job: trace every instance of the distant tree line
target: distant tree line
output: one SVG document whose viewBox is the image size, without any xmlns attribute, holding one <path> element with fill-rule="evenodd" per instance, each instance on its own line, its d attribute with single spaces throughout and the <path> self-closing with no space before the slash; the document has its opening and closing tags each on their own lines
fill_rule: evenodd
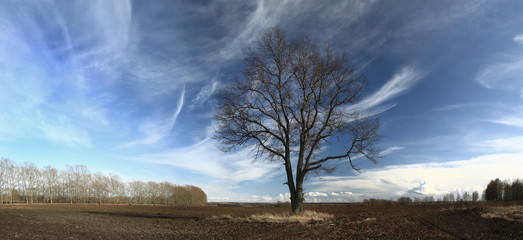
<svg viewBox="0 0 523 240">
<path fill-rule="evenodd" d="M 479 194 L 477 191 L 473 191 L 472 194 L 466 191 L 461 194 L 458 192 L 457 191 L 455 196 L 453 192 L 452 192 L 445 194 L 442 199 L 438 199 L 438 201 L 447 202 L 476 202 L 479 200 L 480 200 Z"/>
<path fill-rule="evenodd" d="M 414 199 L 404 196 L 400 197 L 396 200 L 377 199 L 373 198 L 363 200 L 363 205 L 410 205 L 414 204 L 437 203 L 442 203 L 446 202 L 450 203 L 457 202 L 475 202 L 479 200 L 479 192 L 475 191 L 471 193 L 467 192 L 463 192 L 461 195 L 458 191 L 455 195 L 453 192 L 443 195 L 443 198 L 438 198 L 436 201 L 433 195 L 428 195 L 421 197 L 414 197 Z"/>
<path fill-rule="evenodd" d="M 494 179 L 496 180 L 491 180 L 487 186 L 484 192 L 484 199 L 487 201 L 512 201 L 523 200 L 523 180 L 517 179 L 511 182 L 508 180 L 502 181 L 498 178 Z"/>
<path fill-rule="evenodd" d="M 433 196 L 424 196 L 423 198 L 417 197 L 413 198 L 415 199 L 413 200 L 409 197 L 408 197 L 402 196 L 404 197 L 400 197 L 396 200 L 377 199 L 373 198 L 368 199 L 364 199 L 363 202 L 364 205 L 369 205 L 373 206 L 378 205 L 410 205 L 415 204 L 430 203 L 434 203 L 435 201 Z"/>
<path fill-rule="evenodd" d="M 15 162 L 3 157 L 0 161 L 0 203 L 59 203 L 82 204 L 151 204 L 181 206 L 193 206 L 206 205 L 207 197 L 204 191 L 198 187 L 189 185 L 181 186 L 166 182 L 159 183 L 150 181 L 146 182 L 138 180 L 130 182 L 123 182 L 117 174 L 106 175 L 100 172 L 93 173 L 84 165 L 67 166 L 65 170 L 58 170 L 48 165 L 41 169 L 29 162 L 19 166 Z"/>
<path fill-rule="evenodd" d="M 450 192 L 435 200 L 433 196 L 415 197 L 413 201 L 410 197 L 401 197 L 396 200 L 375 199 L 373 198 L 363 200 L 363 204 L 368 205 L 405 205 L 427 203 L 440 203 L 471 202 L 476 202 L 480 200 L 479 192 L 475 191 L 471 193 L 465 191 L 460 194 L 460 192 Z M 511 181 L 507 180 L 501 181 L 498 177 L 488 183 L 487 188 L 483 191 L 482 200 L 491 201 L 516 201 L 523 200 L 523 180 L 519 179 Z"/>
</svg>

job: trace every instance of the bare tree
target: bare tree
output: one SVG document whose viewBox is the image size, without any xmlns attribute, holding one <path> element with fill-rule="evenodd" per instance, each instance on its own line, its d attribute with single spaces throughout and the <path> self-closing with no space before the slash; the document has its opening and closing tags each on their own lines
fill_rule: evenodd
<svg viewBox="0 0 523 240">
<path fill-rule="evenodd" d="M 94 197 L 98 200 L 98 204 L 103 204 L 104 200 L 108 195 L 110 183 L 110 178 L 104 175 L 99 171 L 98 172 L 94 174 L 93 179 L 92 185 L 92 189 Z"/>
<path fill-rule="evenodd" d="M 221 143 L 222 150 L 228 151 L 241 147 L 252 147 L 256 159 L 266 158 L 270 161 L 277 161 L 283 164 L 285 168 L 293 213 L 301 212 L 304 199 L 303 182 L 308 173 L 319 170 L 329 173 L 334 169 L 335 164 L 326 164 L 332 160 L 346 160 L 354 170 L 358 171 L 353 161 L 356 156 L 363 156 L 375 163 L 380 153 L 374 148 L 380 137 L 377 133 L 380 124 L 376 118 L 366 116 L 356 107 L 366 84 L 366 78 L 352 67 L 346 56 L 337 54 L 330 48 L 320 49 L 314 42 L 307 38 L 291 41 L 287 40 L 280 29 L 276 28 L 265 33 L 257 42 L 257 46 L 249 51 L 244 62 L 246 66 L 243 80 L 237 79 L 235 83 L 224 89 L 217 95 L 217 110 L 215 117 L 217 124 L 214 137 Z M 326 155 L 323 149 L 327 143 L 338 140 L 346 149 L 332 155 Z"/>
<path fill-rule="evenodd" d="M 44 183 L 43 185 L 45 190 L 44 190 L 51 204 L 52 203 L 53 203 L 54 192 L 56 191 L 58 179 L 59 178 L 57 170 L 48 165 L 49 166 L 46 166 L 42 172 Z"/>
<path fill-rule="evenodd" d="M 4 192 L 7 186 L 6 182 L 7 168 L 7 164 L 6 166 L 7 160 L 8 159 L 3 158 L 1 159 L 0 160 L 0 203 L 1 205 L 4 201 Z"/>
<path fill-rule="evenodd" d="M 475 202 L 479 200 L 479 193 L 476 191 L 475 190 L 472 194 L 472 201 Z"/>
<path fill-rule="evenodd" d="M 157 183 L 153 182 L 134 181 L 126 185 L 117 174 L 104 175 L 101 171 L 91 174 L 89 169 L 83 165 L 68 166 L 65 170 L 59 171 L 48 165 L 41 170 L 29 161 L 20 166 L 8 159 L 2 158 L 0 162 L 0 203 L 11 203 L 23 201 L 29 204 L 34 202 L 51 203 L 76 203 L 89 204 L 96 203 L 100 204 L 107 203 L 119 204 L 123 202 L 143 204 L 183 205 L 187 206 L 198 205 L 205 205 L 207 200 L 206 194 L 198 187 L 189 185 L 183 186 L 177 186 L 168 182 Z M 177 189 L 181 191 L 179 195 Z"/>
<path fill-rule="evenodd" d="M 110 177 L 110 189 L 111 195 L 115 204 L 119 204 L 120 202 L 121 196 L 122 198 L 125 194 L 125 185 L 121 180 L 120 176 L 119 176 L 116 174 L 111 174 Z"/>
<path fill-rule="evenodd" d="M 491 180 L 487 187 L 485 191 L 485 200 L 488 201 L 499 201 L 503 199 L 503 182 L 498 178 L 494 179 L 496 180 Z"/>
<path fill-rule="evenodd" d="M 512 182 L 512 188 L 511 188 L 513 196 L 513 200 L 523 200 L 523 181 L 519 179 L 516 179 L 516 180 Z"/>
<path fill-rule="evenodd" d="M 463 201 L 468 202 L 472 200 L 472 199 L 471 195 L 467 192 L 464 192 L 462 198 Z"/>
</svg>

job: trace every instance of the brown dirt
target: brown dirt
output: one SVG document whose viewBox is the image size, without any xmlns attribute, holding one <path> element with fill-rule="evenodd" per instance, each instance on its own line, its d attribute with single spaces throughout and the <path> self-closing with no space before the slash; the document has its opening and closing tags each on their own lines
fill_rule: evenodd
<svg viewBox="0 0 523 240">
<path fill-rule="evenodd" d="M 304 223 L 276 223 L 247 221 L 248 217 L 254 214 L 269 213 L 278 214 L 285 213 L 289 209 L 274 207 L 269 208 L 238 206 L 174 207 L 151 206 L 77 205 L 0 205 L 0 236 L 4 239 L 523 239 L 523 223 L 502 218 L 485 218 L 480 216 L 488 206 L 460 207 L 435 204 L 430 205 L 396 206 L 364 206 L 360 205 L 340 206 L 308 206 L 311 210 L 333 214 L 333 220 Z M 224 218 L 212 216 L 229 216 Z"/>
</svg>

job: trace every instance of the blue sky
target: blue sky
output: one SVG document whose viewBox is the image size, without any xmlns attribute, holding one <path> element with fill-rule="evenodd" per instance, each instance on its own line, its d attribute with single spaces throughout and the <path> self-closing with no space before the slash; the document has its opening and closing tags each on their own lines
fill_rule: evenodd
<svg viewBox="0 0 523 240">
<path fill-rule="evenodd" d="M 252 164 L 248 150 L 229 153 L 220 152 L 213 138 L 214 93 L 242 74 L 244 53 L 265 30 L 279 25 L 290 39 L 306 35 L 322 45 L 330 43 L 333 48 L 348 55 L 352 61 L 368 78 L 369 86 L 359 105 L 377 115 L 382 121 L 380 148 L 388 155 L 375 165 L 363 159 L 356 160 L 363 171 L 359 174 L 351 170 L 347 162 L 340 161 L 337 172 L 328 176 L 309 176 L 305 187 L 307 201 L 359 201 L 368 197 L 395 198 L 402 196 L 441 195 L 450 191 L 482 191 L 490 180 L 497 177 L 511 179 L 522 176 L 523 160 L 523 5 L 521 1 L 245 1 L 125 1 L 2 1 L 0 9 L 0 155 L 19 163 L 34 162 L 39 168 L 49 164 L 61 170 L 67 165 L 84 164 L 94 171 L 115 172 L 128 181 L 135 179 L 200 185 L 212 201 L 275 201 L 288 199 L 283 167 L 262 161 Z M 335 151 L 338 146 L 332 145 L 326 151 Z"/>
</svg>

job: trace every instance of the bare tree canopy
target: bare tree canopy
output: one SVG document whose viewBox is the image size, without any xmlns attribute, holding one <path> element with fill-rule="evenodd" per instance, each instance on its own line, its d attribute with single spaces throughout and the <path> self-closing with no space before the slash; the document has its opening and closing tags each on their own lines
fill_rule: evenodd
<svg viewBox="0 0 523 240">
<path fill-rule="evenodd" d="M 245 70 L 243 79 L 238 79 L 231 85 L 221 91 L 217 97 L 217 110 L 215 117 L 217 124 L 214 137 L 221 143 L 222 150 L 228 151 L 241 147 L 252 147 L 256 159 L 267 159 L 271 161 L 279 161 L 285 166 L 293 213 L 301 212 L 303 200 L 303 181 L 309 172 L 319 170 L 330 172 L 333 168 L 327 166 L 327 162 L 333 160 L 347 160 L 352 168 L 358 171 L 353 162 L 354 156 L 363 156 L 375 163 L 380 154 L 375 147 L 380 137 L 377 132 L 380 125 L 378 119 L 366 116 L 356 106 L 366 85 L 366 77 L 351 66 L 347 57 L 336 53 L 329 47 L 319 48 L 314 41 L 307 38 L 296 40 L 287 40 L 282 30 L 275 28 L 262 35 L 257 42 L 257 46 L 249 51 L 244 61 Z M 330 155 L 325 154 L 324 147 L 334 138 L 346 147 L 344 151 Z"/>
<path fill-rule="evenodd" d="M 6 158 L 1 158 L 0 163 L 0 204 L 7 203 L 51 203 L 90 204 L 94 203 L 101 204 L 153 204 L 181 206 L 201 206 L 207 204 L 207 196 L 201 188 L 190 185 L 181 186 L 166 182 L 157 183 L 152 181 L 146 182 L 137 180 L 127 183 L 123 182 L 119 176 L 113 173 L 107 176 L 100 172 L 93 173 L 84 165 L 67 166 L 65 170 L 60 171 L 50 166 L 40 169 L 30 162 L 20 165 Z"/>
</svg>

